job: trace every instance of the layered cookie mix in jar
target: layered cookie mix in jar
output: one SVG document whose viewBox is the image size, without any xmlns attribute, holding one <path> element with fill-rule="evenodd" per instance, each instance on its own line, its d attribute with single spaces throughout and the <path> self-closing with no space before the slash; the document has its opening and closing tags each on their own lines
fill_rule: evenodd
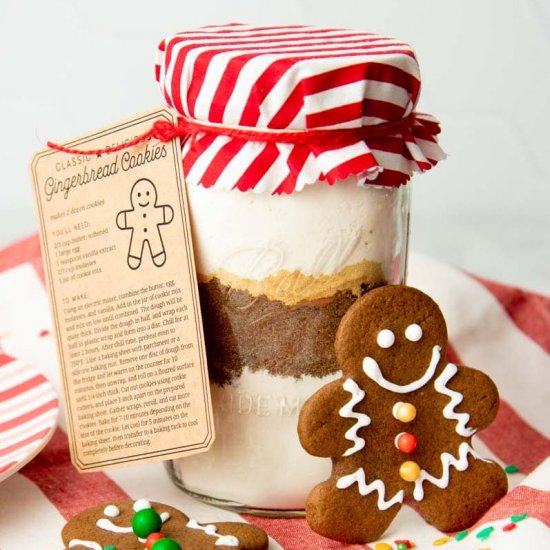
<svg viewBox="0 0 550 550">
<path fill-rule="evenodd" d="M 358 296 L 380 285 L 405 281 L 410 177 L 435 165 L 444 155 L 437 144 L 438 124 L 431 116 L 414 112 L 420 89 L 419 67 L 412 49 L 401 42 L 373 34 L 298 26 L 274 27 L 233 24 L 181 32 L 162 41 L 158 50 L 157 78 L 166 101 L 194 129 L 182 144 L 184 174 L 189 200 L 217 437 L 210 451 L 173 462 L 169 467 L 176 482 L 188 491 L 214 502 L 245 509 L 284 512 L 303 509 L 305 498 L 313 486 L 331 473 L 328 461 L 307 455 L 300 446 L 296 430 L 300 405 L 320 387 L 340 375 L 334 353 L 334 337 L 340 319 Z"/>
</svg>

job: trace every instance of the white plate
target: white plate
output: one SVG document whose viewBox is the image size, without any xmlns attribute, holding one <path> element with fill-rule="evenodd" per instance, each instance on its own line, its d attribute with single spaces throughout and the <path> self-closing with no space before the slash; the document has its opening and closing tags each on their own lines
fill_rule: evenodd
<svg viewBox="0 0 550 550">
<path fill-rule="evenodd" d="M 51 438 L 55 430 L 59 413 L 59 405 L 57 396 L 53 387 L 47 379 L 33 368 L 21 361 L 10 357 L 0 352 L 0 482 L 9 477 L 25 465 L 41 451 Z"/>
</svg>

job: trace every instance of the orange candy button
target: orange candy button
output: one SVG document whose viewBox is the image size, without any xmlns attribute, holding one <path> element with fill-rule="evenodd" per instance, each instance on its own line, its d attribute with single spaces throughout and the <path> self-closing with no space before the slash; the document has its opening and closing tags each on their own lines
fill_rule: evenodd
<svg viewBox="0 0 550 550">
<path fill-rule="evenodd" d="M 410 403 L 402 402 L 397 402 L 394 406 L 392 412 L 393 416 L 398 420 L 404 423 L 408 423 L 415 419 L 416 415 L 416 410 L 415 406 Z"/>
<path fill-rule="evenodd" d="M 402 463 L 399 470 L 399 474 L 403 480 L 411 482 L 416 481 L 420 476 L 420 468 L 416 462 L 412 461 L 407 461 Z"/>
</svg>

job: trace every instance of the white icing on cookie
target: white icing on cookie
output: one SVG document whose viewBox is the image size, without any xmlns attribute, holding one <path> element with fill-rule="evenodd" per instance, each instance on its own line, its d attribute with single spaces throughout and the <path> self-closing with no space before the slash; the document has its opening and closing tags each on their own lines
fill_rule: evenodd
<svg viewBox="0 0 550 550">
<path fill-rule="evenodd" d="M 377 343 L 380 347 L 385 349 L 390 348 L 394 344 L 395 340 L 395 335 L 391 330 L 387 329 L 383 329 L 378 333 L 377 338 Z"/>
<path fill-rule="evenodd" d="M 343 456 L 349 456 L 364 448 L 365 444 L 364 438 L 358 436 L 357 433 L 360 428 L 367 426 L 371 423 L 371 418 L 366 414 L 353 411 L 354 406 L 363 400 L 365 393 L 352 378 L 347 378 L 343 385 L 344 390 L 351 393 L 351 398 L 339 411 L 339 415 L 344 418 L 356 419 L 356 423 L 346 431 L 345 436 L 347 440 L 351 441 L 355 444 L 343 453 Z"/>
<path fill-rule="evenodd" d="M 112 517 L 116 517 L 120 515 L 120 511 L 118 507 L 115 505 L 109 505 L 105 507 L 104 512 L 103 512 L 105 516 Z"/>
<path fill-rule="evenodd" d="M 132 527 L 126 527 L 115 525 L 110 519 L 104 518 L 97 519 L 96 526 L 101 529 L 115 533 L 123 534 L 128 533 L 133 533 Z"/>
<path fill-rule="evenodd" d="M 212 524 L 209 524 L 204 527 L 204 532 L 209 535 L 212 536 L 216 536 L 217 534 L 217 528 L 216 526 Z"/>
<path fill-rule="evenodd" d="M 368 356 L 363 359 L 363 370 L 365 374 L 380 386 L 390 391 L 397 393 L 408 393 L 422 388 L 426 383 L 430 381 L 434 374 L 440 359 L 441 346 L 436 345 L 433 349 L 430 363 L 423 376 L 415 381 L 404 385 L 399 385 L 389 381 L 384 377 L 377 362 L 372 358 Z"/>
<path fill-rule="evenodd" d="M 150 509 L 151 507 L 151 503 L 146 499 L 139 499 L 134 502 L 133 508 L 135 512 L 137 512 L 144 509 Z"/>
<path fill-rule="evenodd" d="M 215 543 L 215 546 L 219 546 L 238 547 L 240 543 L 239 544 L 239 540 L 235 537 L 231 535 L 223 535 L 225 536 L 220 536 Z"/>
<path fill-rule="evenodd" d="M 199 529 L 206 530 L 206 528 L 199 525 L 197 521 L 193 519 L 189 519 L 186 525 L 186 527 L 193 529 Z"/>
<path fill-rule="evenodd" d="M 463 394 L 448 388 L 447 384 L 452 377 L 457 373 L 458 369 L 455 364 L 449 363 L 435 381 L 434 386 L 437 392 L 447 395 L 452 400 L 443 408 L 443 415 L 446 419 L 458 421 L 455 429 L 458 434 L 465 437 L 471 437 L 477 430 L 466 426 L 470 419 L 469 413 L 461 413 L 455 412 L 455 407 L 463 401 Z"/>
<path fill-rule="evenodd" d="M 420 340 L 423 336 L 423 332 L 421 326 L 417 324 L 411 324 L 406 328 L 405 332 L 405 336 L 408 340 L 412 342 L 416 342 Z"/>
<path fill-rule="evenodd" d="M 358 470 L 351 474 L 339 478 L 336 484 L 337 488 L 341 489 L 345 489 L 349 487 L 354 483 L 357 483 L 359 492 L 363 497 L 375 491 L 378 493 L 378 506 L 379 510 L 385 510 L 396 504 L 403 502 L 404 494 L 404 490 L 399 490 L 390 500 L 385 500 L 385 494 L 386 490 L 384 482 L 379 479 L 367 484 L 365 478 L 365 473 L 363 468 L 359 468 Z"/>
<path fill-rule="evenodd" d="M 240 543 L 238 539 L 231 535 L 221 535 L 217 533 L 217 528 L 214 524 L 209 524 L 205 526 L 201 526 L 196 520 L 190 519 L 186 525 L 188 528 L 202 530 L 208 535 L 217 537 L 215 544 L 215 546 L 219 546 L 238 547 Z"/>
<path fill-rule="evenodd" d="M 419 478 L 415 482 L 415 487 L 413 492 L 413 496 L 416 501 L 421 501 L 424 496 L 423 482 L 427 481 L 435 485 L 441 489 L 447 488 L 449 484 L 450 472 L 450 466 L 452 466 L 461 472 L 466 470 L 469 466 L 468 457 L 470 453 L 474 458 L 478 458 L 474 450 L 466 441 L 460 444 L 458 452 L 458 459 L 449 453 L 445 452 L 440 455 L 443 471 L 442 475 L 439 479 L 433 476 L 424 470 L 421 470 Z"/>
<path fill-rule="evenodd" d="M 73 540 L 69 541 L 68 547 L 70 548 L 78 546 L 85 546 L 85 547 L 90 549 L 91 550 L 103 550 L 102 546 L 96 542 L 77 539 L 71 539 Z"/>
</svg>

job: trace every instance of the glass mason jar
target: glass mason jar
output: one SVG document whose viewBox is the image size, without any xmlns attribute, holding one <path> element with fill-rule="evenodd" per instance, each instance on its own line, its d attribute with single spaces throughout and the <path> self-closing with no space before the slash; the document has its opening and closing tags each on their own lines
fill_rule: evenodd
<svg viewBox="0 0 550 550">
<path fill-rule="evenodd" d="M 279 511 L 301 510 L 310 488 L 330 475 L 330 461 L 308 455 L 300 446 L 296 429 L 299 411 L 304 401 L 324 384 L 340 376 L 333 348 L 335 334 L 340 318 L 359 295 L 379 285 L 405 282 L 409 205 L 409 187 L 392 188 L 358 187 L 355 182 L 343 181 L 332 186 L 319 182 L 294 195 L 278 196 L 190 187 L 188 191 L 215 421 L 216 439 L 209 452 L 174 461 L 171 466 L 173 476 L 186 490 L 228 506 Z"/>
<path fill-rule="evenodd" d="M 373 34 L 298 26 L 277 27 L 230 24 L 181 32 L 162 40 L 157 52 L 156 74 L 164 99 L 184 119 L 181 127 L 190 133 L 182 142 L 183 169 L 187 187 L 217 438 L 208 452 L 172 461 L 168 468 L 175 482 L 189 492 L 223 506 L 275 515 L 302 510 L 310 488 L 330 475 L 330 460 L 310 456 L 300 447 L 296 427 L 301 406 L 310 395 L 340 374 L 333 347 L 337 325 L 349 306 L 363 293 L 379 285 L 405 282 L 409 207 L 408 180 L 413 172 L 428 170 L 445 156 L 437 144 L 438 124 L 432 117 L 414 112 L 421 83 L 415 54 L 407 44 Z"/>
</svg>

